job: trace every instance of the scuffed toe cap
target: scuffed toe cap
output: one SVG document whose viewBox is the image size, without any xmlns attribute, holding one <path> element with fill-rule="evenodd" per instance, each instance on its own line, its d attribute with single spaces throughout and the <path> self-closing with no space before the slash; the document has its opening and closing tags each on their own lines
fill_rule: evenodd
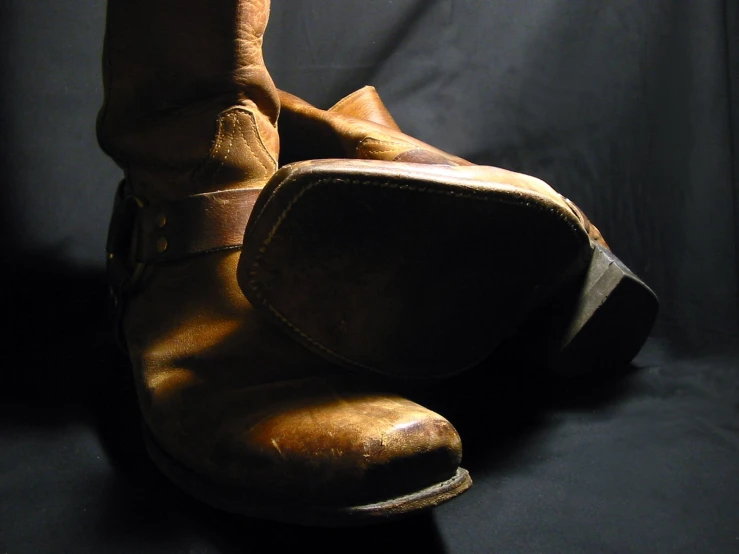
<svg viewBox="0 0 739 554">
<path fill-rule="evenodd" d="M 328 505 L 354 505 L 385 501 L 423 489 L 454 477 L 460 464 L 462 451 L 460 437 L 450 422 L 439 415 L 408 400 L 396 396 L 363 393 L 345 394 L 334 393 L 329 395 L 313 395 L 309 403 L 275 405 L 254 422 L 235 421 L 223 426 L 216 443 L 214 459 L 231 481 L 273 498 L 277 497 L 289 502 Z"/>
</svg>

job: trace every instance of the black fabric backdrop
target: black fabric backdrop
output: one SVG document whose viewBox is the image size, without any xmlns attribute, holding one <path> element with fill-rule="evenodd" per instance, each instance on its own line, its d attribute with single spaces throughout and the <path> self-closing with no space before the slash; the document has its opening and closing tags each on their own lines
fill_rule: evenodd
<svg viewBox="0 0 739 554">
<path fill-rule="evenodd" d="M 579 204 L 600 228 L 619 256 L 650 284 L 662 299 L 661 322 L 630 373 L 622 378 L 569 384 L 512 373 L 484 386 L 454 383 L 443 398 L 423 397 L 460 428 L 475 485 L 467 494 L 426 516 L 376 529 L 331 531 L 297 529 L 227 517 L 187 499 L 158 474 L 141 450 L 135 402 L 111 341 L 105 310 L 104 243 L 112 196 L 121 172 L 97 149 L 93 125 L 101 97 L 100 61 L 105 5 L 103 1 L 6 0 L 0 6 L 0 232 L 3 266 L 4 363 L 0 386 L 0 552 L 184 552 L 379 551 L 460 552 L 739 552 L 739 87 L 739 2 L 732 0 L 484 0 L 373 0 L 274 0 L 264 54 L 276 84 L 325 108 L 365 83 L 376 86 L 401 127 L 410 134 L 476 162 L 501 166 L 539 176 Z"/>
</svg>

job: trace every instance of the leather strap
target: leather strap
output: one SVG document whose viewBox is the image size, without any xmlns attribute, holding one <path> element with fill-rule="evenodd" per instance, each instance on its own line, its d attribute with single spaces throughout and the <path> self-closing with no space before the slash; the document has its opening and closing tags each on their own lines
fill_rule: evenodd
<svg viewBox="0 0 739 554">
<path fill-rule="evenodd" d="M 109 230 L 107 244 L 109 277 L 116 297 L 134 285 L 145 265 L 159 262 L 170 261 L 204 253 L 241 248 L 245 228 L 261 189 L 235 189 L 194 195 L 173 201 L 153 203 L 132 195 L 124 180 L 118 188 Z"/>
<path fill-rule="evenodd" d="M 138 212 L 136 231 L 136 260 L 145 263 L 173 260 L 208 252 L 238 248 L 242 245 L 246 225 L 261 189 L 236 189 L 195 195 L 167 203 L 144 205 Z"/>
<path fill-rule="evenodd" d="M 261 189 L 238 189 L 199 194 L 172 201 L 160 203 L 148 203 L 142 199 L 126 194 L 125 183 L 120 183 L 108 236 L 107 252 L 119 255 L 126 254 L 128 258 L 143 263 L 173 260 L 198 254 L 241 247 L 247 222 Z M 134 252 L 122 252 L 132 247 Z"/>
</svg>

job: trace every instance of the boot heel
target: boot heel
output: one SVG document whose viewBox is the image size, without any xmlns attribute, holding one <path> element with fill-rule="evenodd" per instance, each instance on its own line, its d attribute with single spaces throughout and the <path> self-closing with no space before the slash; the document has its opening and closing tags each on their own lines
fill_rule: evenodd
<svg viewBox="0 0 739 554">
<path fill-rule="evenodd" d="M 647 339 L 658 313 L 658 298 L 652 290 L 609 250 L 600 245 L 595 244 L 591 263 L 584 275 L 575 282 L 566 285 L 544 306 L 533 314 L 529 323 L 516 339 L 506 345 L 505 351 L 512 356 L 517 351 L 537 352 L 537 362 L 543 362 L 556 374 L 572 376 L 613 369 L 626 365 L 635 357 Z"/>
</svg>

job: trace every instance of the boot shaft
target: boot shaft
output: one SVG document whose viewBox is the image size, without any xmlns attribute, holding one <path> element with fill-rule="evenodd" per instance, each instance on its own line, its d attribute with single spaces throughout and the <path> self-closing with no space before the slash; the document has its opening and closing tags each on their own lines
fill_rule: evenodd
<svg viewBox="0 0 739 554">
<path fill-rule="evenodd" d="M 216 3 L 197 0 L 109 0 L 103 62 L 105 98 L 98 120 L 98 138 L 102 147 L 124 170 L 129 184 L 136 193 L 148 198 L 167 199 L 238 186 L 258 186 L 275 170 L 279 144 L 276 129 L 279 106 L 277 92 L 263 62 L 262 42 L 269 15 L 269 0 L 220 0 Z"/>
</svg>

